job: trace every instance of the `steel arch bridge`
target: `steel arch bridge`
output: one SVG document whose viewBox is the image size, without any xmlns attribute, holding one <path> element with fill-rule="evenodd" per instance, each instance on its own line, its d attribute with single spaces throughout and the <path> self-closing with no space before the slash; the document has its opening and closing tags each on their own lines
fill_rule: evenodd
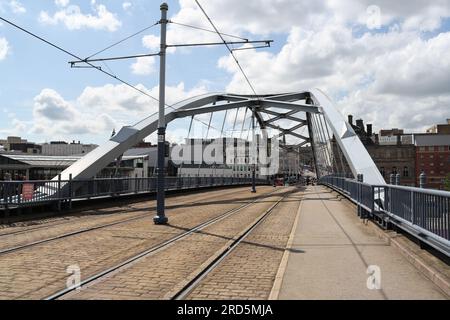
<svg viewBox="0 0 450 320">
<path fill-rule="evenodd" d="M 198 115 L 236 109 L 247 108 L 252 111 L 261 129 L 270 128 L 279 131 L 281 136 L 291 136 L 298 140 L 297 146 L 301 147 L 310 144 L 312 148 L 316 171 L 318 178 L 335 173 L 343 172 L 345 166 L 349 169 L 354 177 L 362 173 L 365 182 L 375 185 L 384 185 L 385 181 L 368 153 L 353 129 L 339 112 L 325 93 L 318 89 L 314 89 L 307 91 L 303 91 L 280 94 L 268 94 L 259 96 L 222 93 L 211 93 L 198 96 L 182 101 L 172 106 L 170 113 L 166 107 L 165 119 L 167 124 L 176 119 Z M 125 126 L 114 136 L 108 141 L 86 155 L 61 173 L 60 179 L 65 180 L 71 179 L 76 180 L 91 179 L 102 169 L 132 147 L 157 130 L 158 122 L 158 114 L 156 113 L 132 126 Z M 308 136 L 301 134 L 298 129 L 308 128 Z M 277 123 L 282 120 L 291 124 L 288 128 Z"/>
</svg>

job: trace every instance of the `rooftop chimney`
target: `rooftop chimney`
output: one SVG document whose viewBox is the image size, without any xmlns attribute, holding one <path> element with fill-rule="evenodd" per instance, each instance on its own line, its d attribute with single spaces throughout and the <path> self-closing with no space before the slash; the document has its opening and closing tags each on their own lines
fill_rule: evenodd
<svg viewBox="0 0 450 320">
<path fill-rule="evenodd" d="M 364 124 L 362 119 L 358 119 L 357 121 L 356 119 L 356 126 L 358 127 L 363 131 L 365 131 Z"/>
<path fill-rule="evenodd" d="M 353 116 L 352 115 L 348 115 L 348 123 L 352 125 L 353 125 Z"/>
<path fill-rule="evenodd" d="M 372 136 L 372 124 L 368 124 L 366 125 L 367 127 L 367 134 L 368 136 Z"/>
</svg>

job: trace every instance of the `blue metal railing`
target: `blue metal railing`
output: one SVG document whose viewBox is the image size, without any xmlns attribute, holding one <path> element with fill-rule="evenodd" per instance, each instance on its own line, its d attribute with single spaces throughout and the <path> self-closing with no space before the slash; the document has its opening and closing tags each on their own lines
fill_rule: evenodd
<svg viewBox="0 0 450 320">
<path fill-rule="evenodd" d="M 57 203 L 104 197 L 113 197 L 134 194 L 156 192 L 156 177 L 148 178 L 114 178 L 82 180 L 44 180 L 22 181 L 0 181 L 0 210 L 6 210 L 33 206 L 56 202 Z M 192 189 L 219 186 L 246 185 L 253 183 L 251 178 L 235 177 L 166 177 L 165 188 L 168 191 L 173 190 Z M 256 179 L 257 185 L 268 184 L 268 180 L 264 179 Z"/>
<path fill-rule="evenodd" d="M 338 191 L 344 195 L 358 206 L 358 213 L 361 209 L 371 216 L 381 217 L 388 222 L 394 224 L 440 251 L 450 257 L 450 192 L 394 185 L 370 185 L 353 179 L 331 176 L 325 176 L 318 181 L 322 184 L 328 186 Z"/>
</svg>

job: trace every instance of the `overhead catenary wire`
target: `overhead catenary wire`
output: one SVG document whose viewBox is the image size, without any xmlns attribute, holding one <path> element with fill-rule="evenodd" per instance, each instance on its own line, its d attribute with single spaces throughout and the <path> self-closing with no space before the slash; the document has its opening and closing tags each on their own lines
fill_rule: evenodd
<svg viewBox="0 0 450 320">
<path fill-rule="evenodd" d="M 65 53 L 78 60 L 85 60 L 78 56 L 59 46 L 43 38 L 32 32 L 27 30 L 8 20 L 0 16 L 0 20 L 1 20 L 22 31 L 43 42 L 59 50 L 60 51 Z M 133 89 L 141 93 L 154 100 L 158 101 L 158 99 L 150 95 L 144 91 L 132 85 L 128 82 L 108 72 L 93 64 L 89 62 L 84 62 L 91 67 L 96 69 L 105 74 L 111 77 Z"/>
<path fill-rule="evenodd" d="M 217 28 L 201 5 L 198 0 L 194 0 L 207 19 L 216 32 L 219 36 L 230 53 L 230 54 L 236 63 L 239 69 L 243 75 L 246 81 L 257 98 L 259 101 L 260 99 L 254 87 L 251 83 L 249 79 L 232 50 Z"/>
<path fill-rule="evenodd" d="M 196 26 L 185 24 L 169 20 L 169 23 L 186 27 L 199 30 L 216 34 L 216 31 Z M 233 38 L 238 39 L 245 41 L 248 41 L 249 39 L 238 36 L 228 34 L 224 33 L 220 33 L 221 35 Z"/>
<path fill-rule="evenodd" d="M 136 36 L 146 31 L 159 24 L 160 23 L 158 20 L 157 22 L 150 26 L 144 28 L 136 32 L 129 36 L 110 45 L 105 48 L 98 51 L 92 54 L 85 58 L 86 60 L 91 58 L 115 46 L 122 43 L 127 40 Z"/>
<path fill-rule="evenodd" d="M 78 60 L 82 61 L 86 59 L 84 59 L 53 43 L 24 28 L 19 26 L 11 21 L 0 16 L 0 20 L 18 29 L 39 40 L 60 51 Z M 132 89 L 152 99 L 157 102 L 160 100 L 145 92 L 144 90 L 140 89 L 128 82 L 111 73 L 104 70 L 100 67 L 93 64 L 88 61 L 84 61 L 89 67 L 93 68 L 114 79 L 118 81 Z M 173 106 L 166 104 L 164 105 L 170 108 L 176 110 Z M 202 121 L 195 119 L 204 125 L 209 125 Z"/>
</svg>

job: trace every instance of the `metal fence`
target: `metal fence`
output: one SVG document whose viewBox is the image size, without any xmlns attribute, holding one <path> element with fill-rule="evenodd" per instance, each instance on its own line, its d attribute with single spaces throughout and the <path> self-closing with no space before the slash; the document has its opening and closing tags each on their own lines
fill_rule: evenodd
<svg viewBox="0 0 450 320">
<path fill-rule="evenodd" d="M 328 186 L 338 191 L 343 194 L 358 206 L 358 211 L 362 210 L 372 216 L 382 217 L 387 221 L 394 224 L 432 246 L 450 257 L 450 192 L 394 185 L 371 185 L 351 179 L 332 176 L 327 176 L 320 179 L 320 183 Z"/>
<path fill-rule="evenodd" d="M 28 181 L 0 181 L 0 209 L 6 210 L 52 203 L 70 202 L 73 200 L 88 199 L 104 197 L 113 197 L 134 194 L 156 192 L 157 177 L 149 178 L 117 178 L 82 180 L 50 180 Z M 166 177 L 165 188 L 167 191 L 171 190 L 192 189 L 219 186 L 246 185 L 253 183 L 251 178 L 231 177 Z M 256 184 L 260 185 L 269 183 L 264 179 L 256 179 Z"/>
</svg>

